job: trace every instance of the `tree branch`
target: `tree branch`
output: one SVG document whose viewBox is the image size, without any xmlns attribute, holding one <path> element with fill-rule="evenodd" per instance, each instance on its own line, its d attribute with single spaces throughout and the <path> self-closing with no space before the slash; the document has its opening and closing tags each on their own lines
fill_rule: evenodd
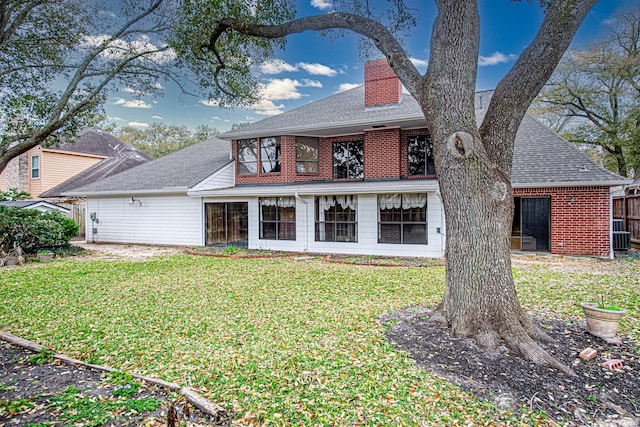
<svg viewBox="0 0 640 427">
<path fill-rule="evenodd" d="M 513 141 L 520 123 L 532 101 L 542 88 L 553 72 L 570 43 L 581 22 L 597 0 L 559 0 L 549 3 L 543 22 L 534 40 L 524 51 L 513 67 L 497 86 L 480 129 L 480 131 L 490 156 L 507 177 L 511 175 L 513 147 L 504 148 L 504 141 Z"/>
<path fill-rule="evenodd" d="M 390 32 L 381 24 L 376 21 L 353 14 L 338 12 L 308 17 L 290 21 L 279 25 L 261 25 L 242 22 L 236 19 L 227 18 L 219 21 L 209 38 L 209 43 L 200 47 L 210 50 L 215 55 L 218 62 L 216 75 L 227 67 L 217 47 L 217 43 L 222 35 L 230 29 L 246 35 L 274 39 L 305 31 L 319 31 L 333 29 L 348 29 L 371 39 L 382 53 L 386 56 L 389 63 L 407 89 L 415 96 L 419 89 L 420 75 L 403 48 Z M 217 86 L 226 93 L 223 87 Z"/>
</svg>

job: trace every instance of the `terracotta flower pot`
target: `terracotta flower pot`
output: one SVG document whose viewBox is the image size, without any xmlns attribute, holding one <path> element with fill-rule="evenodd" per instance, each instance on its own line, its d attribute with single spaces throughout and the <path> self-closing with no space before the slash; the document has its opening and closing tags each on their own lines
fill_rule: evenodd
<svg viewBox="0 0 640 427">
<path fill-rule="evenodd" d="M 39 260 L 41 262 L 46 263 L 51 261 L 53 257 L 53 254 L 49 253 L 45 253 L 47 254 L 38 254 Z"/>
<path fill-rule="evenodd" d="M 620 320 L 626 312 L 625 310 L 609 310 L 597 308 L 598 303 L 592 302 L 580 304 L 583 309 L 586 319 L 586 328 L 589 333 L 595 336 L 603 338 L 614 338 L 617 332 Z"/>
</svg>

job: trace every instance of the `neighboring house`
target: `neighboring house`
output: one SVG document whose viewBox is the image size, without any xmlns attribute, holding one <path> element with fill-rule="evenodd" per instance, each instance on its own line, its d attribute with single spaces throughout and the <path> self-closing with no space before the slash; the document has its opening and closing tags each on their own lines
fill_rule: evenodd
<svg viewBox="0 0 640 427">
<path fill-rule="evenodd" d="M 19 201 L 4 201 L 0 202 L 0 205 L 14 207 L 18 207 L 26 209 L 35 209 L 44 212 L 57 211 L 65 215 L 69 213 L 69 209 L 44 201 L 40 200 L 21 200 Z"/>
<path fill-rule="evenodd" d="M 151 159 L 147 154 L 121 141 L 97 127 L 93 127 L 82 130 L 73 142 L 67 142 L 55 147 L 44 147 L 38 146 L 12 160 L 0 175 L 0 191 L 5 191 L 12 188 L 27 192 L 34 198 L 51 198 L 61 196 L 62 191 L 67 191 L 75 187 L 92 182 L 87 178 L 99 179 Z M 100 174 L 93 173 L 89 175 L 85 173 L 83 180 L 73 180 L 80 172 L 88 172 L 92 168 L 99 170 Z"/>
<path fill-rule="evenodd" d="M 400 82 L 384 59 L 365 64 L 365 85 L 231 131 L 220 136 L 231 143 L 215 139 L 185 149 L 70 192 L 77 196 L 87 196 L 88 211 L 93 218 L 86 239 L 107 242 L 148 243 L 183 245 L 231 245 L 287 251 L 441 257 L 445 249 L 446 225 L 434 164 L 431 141 L 421 109 L 413 97 L 402 94 Z M 575 147 L 528 115 L 523 120 L 516 137 L 512 181 L 514 189 L 515 209 L 511 246 L 515 250 L 543 251 L 560 254 L 612 256 L 611 207 L 611 188 L 629 182 L 592 162 Z M 479 124 L 493 92 L 487 91 L 476 94 L 477 115 Z"/>
</svg>

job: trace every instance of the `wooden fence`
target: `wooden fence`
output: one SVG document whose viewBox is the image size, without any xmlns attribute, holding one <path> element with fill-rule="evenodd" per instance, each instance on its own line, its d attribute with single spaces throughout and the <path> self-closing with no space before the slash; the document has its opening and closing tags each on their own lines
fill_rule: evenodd
<svg viewBox="0 0 640 427">
<path fill-rule="evenodd" d="M 640 194 L 636 195 L 628 195 L 620 197 L 614 197 L 613 202 L 613 217 L 616 219 L 620 219 L 624 220 L 625 231 L 631 232 L 631 243 L 640 244 Z"/>
</svg>

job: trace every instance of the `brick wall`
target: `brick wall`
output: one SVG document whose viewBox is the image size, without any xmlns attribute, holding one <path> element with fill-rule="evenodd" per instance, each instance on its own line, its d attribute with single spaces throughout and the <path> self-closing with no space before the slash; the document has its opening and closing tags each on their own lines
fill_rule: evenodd
<svg viewBox="0 0 640 427">
<path fill-rule="evenodd" d="M 402 89 L 400 81 L 393 70 L 389 65 L 385 58 L 373 61 L 369 61 L 365 63 L 365 107 L 391 104 L 400 102 L 402 94 Z"/>
<path fill-rule="evenodd" d="M 384 129 L 373 131 L 365 132 L 364 160 L 365 178 L 374 179 L 380 179 L 399 178 L 401 175 L 401 166 L 402 162 L 401 157 L 401 130 L 398 128 L 394 129 Z"/>
<path fill-rule="evenodd" d="M 555 254 L 564 254 L 594 256 L 608 257 L 610 252 L 610 202 L 609 187 L 563 187 L 561 188 L 540 188 L 514 189 L 514 197 L 532 197 L 547 196 L 551 198 L 551 235 L 550 244 L 551 252 Z"/>
</svg>

